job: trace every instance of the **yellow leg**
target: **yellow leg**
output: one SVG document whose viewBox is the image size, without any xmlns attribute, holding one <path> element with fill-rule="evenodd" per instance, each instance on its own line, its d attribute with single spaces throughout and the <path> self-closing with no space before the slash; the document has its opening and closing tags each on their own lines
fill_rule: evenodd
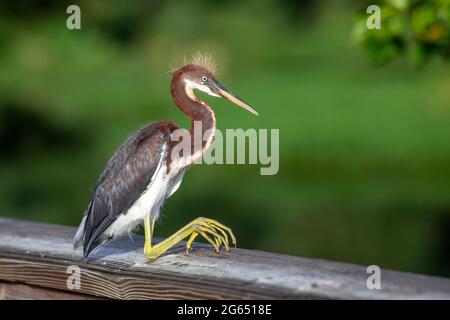
<svg viewBox="0 0 450 320">
<path fill-rule="evenodd" d="M 217 253 L 219 253 L 221 244 L 225 246 L 226 251 L 229 251 L 229 236 L 233 244 L 236 245 L 236 240 L 231 229 L 220 223 L 212 219 L 204 218 L 200 217 L 192 221 L 187 225 L 168 238 L 153 246 L 152 241 L 154 222 L 149 216 L 144 219 L 145 239 L 144 253 L 149 259 L 154 260 L 184 239 L 189 237 L 189 238 L 186 244 L 186 250 L 188 255 L 192 245 L 192 243 L 198 235 L 200 235 L 213 245 Z"/>
<path fill-rule="evenodd" d="M 145 253 L 149 252 L 152 248 L 152 241 L 154 225 L 154 220 L 149 217 L 151 216 L 146 216 L 144 219 L 144 226 L 145 238 L 144 251 Z"/>
</svg>

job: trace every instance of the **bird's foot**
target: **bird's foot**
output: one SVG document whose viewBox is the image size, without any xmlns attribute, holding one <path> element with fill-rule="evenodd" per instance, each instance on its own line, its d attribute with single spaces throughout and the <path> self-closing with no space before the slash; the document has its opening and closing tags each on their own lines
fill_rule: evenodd
<svg viewBox="0 0 450 320">
<path fill-rule="evenodd" d="M 160 256 L 183 239 L 188 238 L 186 245 L 186 253 L 189 255 L 193 242 L 199 235 L 206 239 L 215 249 L 218 254 L 222 245 L 224 246 L 226 251 L 229 252 L 230 242 L 230 238 L 232 244 L 236 247 L 236 239 L 231 229 L 217 221 L 212 219 L 200 217 L 194 220 L 174 234 L 168 238 L 153 246 L 152 246 L 150 241 L 146 241 L 144 249 L 144 252 L 148 259 L 153 260 Z"/>
<path fill-rule="evenodd" d="M 236 246 L 236 239 L 231 229 L 230 228 L 215 220 L 207 218 L 200 217 L 191 222 L 192 224 L 191 228 L 192 232 L 186 244 L 186 252 L 188 256 L 192 246 L 192 244 L 198 235 L 200 235 L 206 239 L 215 249 L 218 254 L 222 245 L 225 247 L 226 252 L 228 252 L 230 247 L 229 242 L 230 237 L 233 245 Z"/>
</svg>

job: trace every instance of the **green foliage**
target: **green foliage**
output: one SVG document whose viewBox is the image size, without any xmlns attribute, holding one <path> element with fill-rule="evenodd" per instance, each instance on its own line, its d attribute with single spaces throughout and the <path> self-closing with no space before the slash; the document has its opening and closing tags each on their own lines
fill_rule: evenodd
<svg viewBox="0 0 450 320">
<path fill-rule="evenodd" d="M 450 57 L 450 0 L 387 0 L 379 4 L 381 9 L 381 29 L 370 29 L 365 25 L 369 15 L 363 10 L 357 16 L 357 21 L 354 27 L 354 37 L 361 45 L 372 62 L 377 65 L 382 65 L 405 55 L 412 65 L 422 66 L 435 56 L 447 61 Z"/>
</svg>

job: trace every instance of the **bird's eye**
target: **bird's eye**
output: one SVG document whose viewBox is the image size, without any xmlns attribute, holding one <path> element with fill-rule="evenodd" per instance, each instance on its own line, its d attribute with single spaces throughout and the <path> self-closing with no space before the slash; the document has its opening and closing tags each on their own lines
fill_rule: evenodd
<svg viewBox="0 0 450 320">
<path fill-rule="evenodd" d="M 205 76 L 203 76 L 201 79 L 202 82 L 205 82 L 209 79 Z"/>
</svg>

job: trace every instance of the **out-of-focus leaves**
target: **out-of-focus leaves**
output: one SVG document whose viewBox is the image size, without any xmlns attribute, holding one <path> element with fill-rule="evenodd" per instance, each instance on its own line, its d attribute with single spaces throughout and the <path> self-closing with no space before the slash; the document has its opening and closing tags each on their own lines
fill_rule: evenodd
<svg viewBox="0 0 450 320">
<path fill-rule="evenodd" d="M 365 25 L 369 15 L 364 12 L 358 13 L 356 23 L 354 27 L 354 38 L 362 47 L 371 61 L 377 65 L 382 65 L 400 57 L 405 56 L 413 65 L 420 66 L 425 65 L 434 55 L 448 60 L 450 49 L 450 0 L 386 0 L 380 5 L 381 11 L 381 29 L 370 29 Z"/>
<path fill-rule="evenodd" d="M 408 8 L 409 5 L 409 1 L 407 0 L 388 0 L 387 2 L 393 7 L 400 10 L 404 10 Z"/>
</svg>

